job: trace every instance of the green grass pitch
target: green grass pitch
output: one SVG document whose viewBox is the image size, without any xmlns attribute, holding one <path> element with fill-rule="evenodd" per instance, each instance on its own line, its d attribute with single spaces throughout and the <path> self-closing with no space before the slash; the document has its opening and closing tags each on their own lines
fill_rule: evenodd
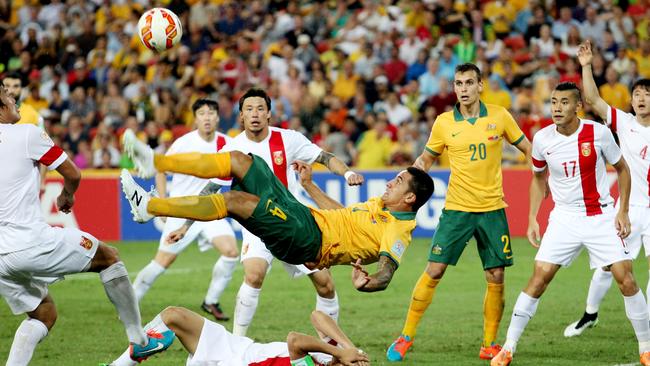
<svg viewBox="0 0 650 366">
<path fill-rule="evenodd" d="M 513 365 L 613 365 L 638 363 L 636 338 L 624 312 L 623 300 L 617 288 L 612 288 L 601 307 L 599 326 L 577 338 L 563 339 L 563 328 L 582 314 L 590 276 L 586 252 L 570 267 L 562 269 L 541 300 L 537 314 L 529 324 L 520 342 Z M 485 280 L 474 244 L 470 244 L 458 266 L 449 269 L 420 325 L 415 344 L 403 365 L 488 365 L 478 358 L 478 351 L 482 335 L 482 305 L 485 288 Z M 95 365 L 112 360 L 121 353 L 127 344 L 126 336 L 96 274 L 71 275 L 65 281 L 51 285 L 51 293 L 58 307 L 58 321 L 50 334 L 37 348 L 31 365 Z M 386 365 L 385 349 L 400 333 L 413 286 L 425 266 L 429 240 L 421 239 L 412 244 L 388 289 L 384 292 L 371 294 L 355 292 L 351 284 L 349 266 L 333 268 L 341 307 L 340 324 L 354 342 L 370 354 L 374 365 Z M 257 313 L 248 334 L 259 342 L 282 341 L 290 329 L 313 334 L 307 317 L 315 305 L 315 293 L 308 279 L 289 280 L 281 265 L 276 265 L 266 280 Z M 178 258 L 168 273 L 159 278 L 141 304 L 143 322 L 147 322 L 167 305 L 184 306 L 198 312 L 209 281 L 212 266 L 217 257 L 216 252 L 200 253 L 193 245 Z M 535 250 L 522 238 L 513 242 L 515 265 L 506 271 L 506 308 L 499 332 L 499 342 L 503 342 L 514 302 L 531 273 Z M 116 243 L 132 277 L 151 259 L 157 248 L 157 243 Z M 24 317 L 12 315 L 5 304 L 0 309 L 0 359 L 6 359 L 15 330 Z M 168 351 L 144 363 L 155 365 L 183 365 L 187 356 L 178 341 Z M 235 296 L 242 279 L 243 271 L 240 265 L 221 300 L 225 311 L 232 316 Z M 635 272 L 644 292 L 648 278 L 646 260 L 635 261 Z M 225 326 L 232 329 L 232 321 Z"/>
</svg>

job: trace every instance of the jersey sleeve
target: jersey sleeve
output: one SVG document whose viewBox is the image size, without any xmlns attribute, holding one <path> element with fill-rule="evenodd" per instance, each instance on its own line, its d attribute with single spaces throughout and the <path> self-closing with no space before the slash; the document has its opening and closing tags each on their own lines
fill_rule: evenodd
<svg viewBox="0 0 650 366">
<path fill-rule="evenodd" d="M 50 170 L 54 170 L 64 162 L 69 157 L 59 146 L 55 145 L 47 133 L 34 125 L 29 125 L 27 139 L 27 152 L 29 158 L 46 166 Z"/>
<path fill-rule="evenodd" d="M 611 106 L 608 106 L 607 118 L 606 123 L 610 128 L 613 132 L 618 133 L 620 128 L 625 128 L 625 124 L 626 124 L 631 115 L 621 110 L 615 108 Z"/>
<path fill-rule="evenodd" d="M 387 227 L 382 238 L 379 251 L 379 256 L 387 256 L 399 266 L 403 255 L 410 243 L 412 238 L 411 236 L 412 226 L 408 226 L 401 222 L 395 222 Z"/>
<path fill-rule="evenodd" d="M 524 133 L 519 126 L 510 113 L 505 110 L 503 112 L 503 119 L 505 123 L 504 130 L 504 134 L 507 141 L 512 145 L 516 145 L 522 141 L 525 137 Z"/>
<path fill-rule="evenodd" d="M 310 164 L 316 160 L 323 150 L 317 145 L 313 143 L 300 133 L 293 131 L 287 134 L 289 138 L 287 146 L 285 146 L 290 164 L 291 163 L 296 160 L 304 161 Z"/>
<path fill-rule="evenodd" d="M 440 118 L 436 118 L 434 123 L 428 140 L 425 146 L 425 150 L 434 155 L 439 155 L 443 152 L 445 145 L 442 122 Z"/>
<path fill-rule="evenodd" d="M 619 147 L 616 143 L 613 136 L 611 130 L 603 127 L 600 128 L 603 130 L 601 139 L 602 143 L 602 152 L 607 162 L 611 164 L 615 164 L 618 163 L 622 156 L 622 153 Z"/>
<path fill-rule="evenodd" d="M 533 138 L 532 149 L 532 170 L 535 172 L 541 172 L 547 167 L 547 163 L 542 150 L 541 144 L 539 140 L 539 133 Z"/>
</svg>

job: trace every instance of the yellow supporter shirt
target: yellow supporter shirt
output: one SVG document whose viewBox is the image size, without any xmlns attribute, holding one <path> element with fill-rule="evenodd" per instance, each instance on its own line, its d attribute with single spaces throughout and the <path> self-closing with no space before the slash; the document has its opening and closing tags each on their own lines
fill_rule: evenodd
<svg viewBox="0 0 650 366">
<path fill-rule="evenodd" d="M 600 86 L 599 91 L 601 96 L 606 103 L 611 106 L 621 110 L 626 110 L 630 104 L 631 98 L 630 94 L 626 86 L 620 83 L 616 83 L 613 87 L 608 83 Z"/>
<path fill-rule="evenodd" d="M 389 157 L 394 144 L 389 136 L 377 136 L 377 132 L 371 129 L 363 133 L 357 143 L 358 159 L 355 165 L 360 169 L 370 169 L 385 168 L 388 164 Z"/>
<path fill-rule="evenodd" d="M 479 117 L 465 120 L 459 110 L 458 103 L 453 110 L 439 115 L 433 125 L 430 137 L 425 149 L 430 153 L 437 156 L 446 150 L 449 157 L 451 171 L 445 205 L 445 209 L 469 212 L 484 212 L 496 210 L 507 206 L 503 198 L 501 162 L 502 158 L 502 143 L 504 139 L 515 146 L 525 138 L 523 133 L 509 112 L 504 107 L 481 103 Z"/>
<path fill-rule="evenodd" d="M 44 124 L 42 117 L 39 114 L 34 107 L 28 104 L 21 103 L 18 109 L 21 117 L 17 124 L 32 124 L 42 128 Z"/>
<path fill-rule="evenodd" d="M 384 204 L 380 197 L 373 197 L 367 201 L 344 208 L 327 210 L 309 207 L 322 233 L 321 257 L 317 267 L 325 268 L 338 264 L 348 264 L 359 259 L 365 264 L 377 262 L 381 255 L 390 257 L 399 267 L 402 257 L 412 238 L 411 234 L 416 225 L 415 212 L 391 212 L 384 208 Z"/>
</svg>

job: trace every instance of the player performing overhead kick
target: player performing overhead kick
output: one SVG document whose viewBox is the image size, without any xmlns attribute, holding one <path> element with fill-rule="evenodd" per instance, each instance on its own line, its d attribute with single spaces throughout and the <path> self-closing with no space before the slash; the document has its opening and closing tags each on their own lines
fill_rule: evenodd
<svg viewBox="0 0 650 366">
<path fill-rule="evenodd" d="M 125 147 L 140 172 L 150 176 L 156 171 L 189 174 L 205 178 L 233 178 L 232 190 L 223 194 L 170 198 L 164 199 L 153 197 L 137 184 L 125 169 L 122 173 L 122 184 L 136 221 L 145 222 L 156 216 L 181 217 L 203 221 L 232 216 L 247 229 L 261 238 L 276 258 L 292 264 L 304 264 L 309 268 L 322 268 L 354 262 L 353 284 L 360 291 L 381 291 L 388 286 L 406 248 L 411 243 L 411 234 L 416 224 L 415 213 L 433 194 L 433 182 L 427 173 L 417 168 L 411 167 L 401 172 L 389 182 L 383 195 L 346 208 L 326 195 L 311 181 L 311 165 L 296 161 L 295 166 L 300 175 L 302 185 L 320 208 L 309 208 L 296 200 L 261 158 L 236 151 L 230 153 L 155 155 L 150 147 L 136 139 L 129 138 L 124 141 Z M 378 272 L 369 276 L 360 264 L 378 262 Z"/>
</svg>

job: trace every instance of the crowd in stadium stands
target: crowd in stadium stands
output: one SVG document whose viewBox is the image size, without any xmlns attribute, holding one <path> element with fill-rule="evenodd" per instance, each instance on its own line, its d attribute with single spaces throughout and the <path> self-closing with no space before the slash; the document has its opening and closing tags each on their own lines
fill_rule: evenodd
<svg viewBox="0 0 650 366">
<path fill-rule="evenodd" d="M 650 0 L 479 1 L 455 0 L 392 1 L 388 0 L 304 1 L 254 0 L 245 2 L 218 0 L 177 0 L 154 2 L 143 0 L 0 0 L 0 74 L 18 73 L 23 81 L 23 102 L 36 108 L 45 120 L 45 129 L 60 142 L 81 168 L 113 168 L 131 164 L 119 151 L 119 134 L 127 127 L 140 131 L 140 137 L 158 151 L 163 151 L 178 137 L 192 128 L 191 103 L 201 96 L 218 100 L 221 130 L 233 134 L 239 133 L 237 98 L 250 86 L 264 87 L 273 99 L 273 125 L 298 130 L 358 169 L 409 165 L 422 150 L 437 115 L 453 107 L 456 100 L 452 84 L 455 65 L 466 62 L 476 63 L 484 74 L 482 101 L 501 105 L 510 110 L 529 139 L 540 128 L 550 123 L 549 96 L 554 84 L 564 81 L 580 82 L 580 67 L 575 58 L 578 43 L 589 38 L 597 48 L 592 68 L 602 96 L 610 105 L 629 111 L 629 86 L 639 77 L 650 77 Z M 180 46 L 158 55 L 142 47 L 135 28 L 142 11 L 154 6 L 165 6 L 179 15 L 185 31 Z M 504 152 L 504 165 L 523 162 L 517 150 Z"/>
</svg>

